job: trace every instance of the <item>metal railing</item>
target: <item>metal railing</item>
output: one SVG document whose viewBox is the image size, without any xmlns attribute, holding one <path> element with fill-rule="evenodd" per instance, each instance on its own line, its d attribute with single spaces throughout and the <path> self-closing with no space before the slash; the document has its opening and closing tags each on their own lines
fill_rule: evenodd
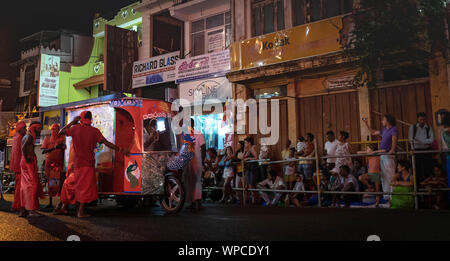
<svg viewBox="0 0 450 261">
<path fill-rule="evenodd" d="M 242 167 L 242 174 L 243 188 L 232 187 L 232 191 L 242 191 L 242 204 L 246 205 L 247 192 L 265 192 L 288 193 L 317 194 L 318 196 L 318 206 L 322 208 L 322 194 L 337 194 L 342 195 L 346 194 L 353 195 L 393 195 L 414 196 L 414 204 L 416 211 L 419 207 L 418 200 L 418 195 L 433 195 L 437 192 L 450 191 L 450 188 L 440 188 L 442 189 L 432 188 L 418 189 L 417 180 L 416 164 L 415 163 L 416 154 L 425 154 L 450 153 L 450 150 L 423 150 L 417 151 L 408 149 L 408 144 L 406 151 L 391 153 L 366 153 L 345 155 L 333 156 L 319 156 L 317 150 L 317 140 L 314 141 L 315 150 L 314 157 L 299 157 L 295 159 L 285 160 L 276 160 L 272 161 L 268 159 L 254 160 L 245 161 L 243 160 L 239 163 Z M 360 191 L 356 192 L 346 191 L 330 191 L 321 189 L 321 175 L 319 171 L 320 159 L 339 158 L 348 158 L 376 156 L 381 156 L 384 155 L 406 155 L 408 158 L 411 157 L 412 164 L 413 192 L 376 192 Z M 245 165 L 248 163 L 258 163 L 262 165 L 282 164 L 285 163 L 305 161 L 315 161 L 316 171 L 313 176 L 316 178 L 316 190 L 297 191 L 297 190 L 251 188 L 250 189 L 246 183 L 245 174 Z M 212 186 L 214 187 L 206 187 L 205 190 L 215 190 L 224 189 L 224 187 Z M 368 143 L 377 143 L 376 141 Z"/>
</svg>

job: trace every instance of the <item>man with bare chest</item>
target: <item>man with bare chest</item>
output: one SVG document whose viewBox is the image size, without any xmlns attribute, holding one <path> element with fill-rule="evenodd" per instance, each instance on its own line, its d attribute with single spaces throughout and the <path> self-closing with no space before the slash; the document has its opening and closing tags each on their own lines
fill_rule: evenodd
<svg viewBox="0 0 450 261">
<path fill-rule="evenodd" d="M 39 199 L 43 194 L 38 173 L 37 160 L 34 150 L 34 145 L 37 136 L 39 136 L 43 126 L 38 122 L 32 122 L 27 133 L 22 140 L 22 156 L 20 164 L 21 168 L 21 187 L 20 185 L 21 200 L 20 217 L 33 216 L 37 216 L 40 214 L 36 212 L 39 208 Z"/>
</svg>

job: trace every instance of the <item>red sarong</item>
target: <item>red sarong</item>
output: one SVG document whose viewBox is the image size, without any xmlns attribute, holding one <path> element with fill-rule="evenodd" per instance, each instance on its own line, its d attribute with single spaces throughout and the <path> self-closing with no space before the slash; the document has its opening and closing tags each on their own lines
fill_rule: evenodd
<svg viewBox="0 0 450 261">
<path fill-rule="evenodd" d="M 21 196 L 20 198 L 21 192 L 20 193 L 21 183 L 21 174 L 22 173 L 19 172 L 15 173 L 15 177 L 14 194 L 14 201 L 12 206 L 12 210 L 15 211 L 19 211 L 22 205 L 21 204 Z"/>
<path fill-rule="evenodd" d="M 75 200 L 80 203 L 88 203 L 93 201 L 98 198 L 98 193 L 96 180 L 95 169 L 94 167 L 81 167 L 79 168 L 75 168 Z"/>
<path fill-rule="evenodd" d="M 20 191 L 21 205 L 27 210 L 33 211 L 39 209 L 39 197 L 43 197 L 43 193 L 39 178 L 36 157 L 32 163 L 27 163 L 23 155 L 20 163 L 21 167 L 21 182 Z"/>
<path fill-rule="evenodd" d="M 61 192 L 60 197 L 61 202 L 66 205 L 72 205 L 76 204 L 75 195 L 75 174 L 73 173 L 69 173 L 63 184 Z"/>
</svg>

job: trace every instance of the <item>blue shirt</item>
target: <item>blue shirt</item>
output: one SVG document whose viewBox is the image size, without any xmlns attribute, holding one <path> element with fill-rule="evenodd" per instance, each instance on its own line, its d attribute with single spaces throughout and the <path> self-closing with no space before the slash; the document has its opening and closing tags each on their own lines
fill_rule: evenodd
<svg viewBox="0 0 450 261">
<path fill-rule="evenodd" d="M 391 150 L 392 146 L 392 138 L 393 136 L 398 137 L 398 131 L 397 127 L 394 126 L 390 128 L 383 128 L 380 132 L 380 134 L 382 138 L 380 144 L 380 150 L 384 150 L 387 152 L 389 152 Z"/>
</svg>

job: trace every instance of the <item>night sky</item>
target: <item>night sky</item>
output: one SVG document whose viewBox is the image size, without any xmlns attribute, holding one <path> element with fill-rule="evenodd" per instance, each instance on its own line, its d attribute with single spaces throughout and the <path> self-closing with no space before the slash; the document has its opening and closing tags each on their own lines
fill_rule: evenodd
<svg viewBox="0 0 450 261">
<path fill-rule="evenodd" d="M 36 0 L 2 0 L 2 13 L 0 16 L 0 62 L 12 61 L 17 60 L 19 52 L 17 44 L 19 39 L 42 30 L 52 30 L 65 29 L 74 31 L 88 35 L 92 35 L 92 22 L 95 13 L 100 13 L 102 17 L 111 18 L 123 7 L 140 0 Z"/>
</svg>

